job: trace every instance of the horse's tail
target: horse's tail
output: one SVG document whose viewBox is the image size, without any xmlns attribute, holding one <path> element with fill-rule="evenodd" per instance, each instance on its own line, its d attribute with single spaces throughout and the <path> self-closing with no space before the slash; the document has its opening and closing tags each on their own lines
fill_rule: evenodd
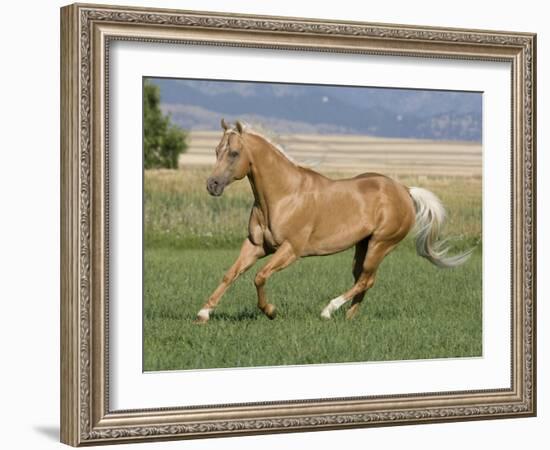
<svg viewBox="0 0 550 450">
<path fill-rule="evenodd" d="M 444 222 L 446 213 L 443 205 L 436 195 L 429 191 L 423 188 L 411 187 L 409 191 L 415 206 L 416 214 L 414 234 L 416 237 L 416 246 L 417 252 L 420 256 L 424 257 L 437 266 L 441 268 L 450 268 L 458 266 L 464 263 L 471 255 L 473 249 L 454 256 L 447 256 L 448 248 L 445 240 L 438 241 L 441 228 Z"/>
</svg>

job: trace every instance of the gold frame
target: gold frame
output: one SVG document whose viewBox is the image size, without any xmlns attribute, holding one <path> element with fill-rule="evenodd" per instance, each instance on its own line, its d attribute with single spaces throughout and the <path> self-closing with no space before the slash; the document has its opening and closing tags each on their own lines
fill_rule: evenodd
<svg viewBox="0 0 550 450">
<path fill-rule="evenodd" d="M 61 8 L 61 414 L 61 441 L 74 446 L 135 441 L 223 436 L 480 419 L 529 416 L 536 415 L 535 263 L 536 259 L 535 162 L 536 133 L 535 129 L 536 39 L 535 34 L 333 21 L 296 18 L 74 4 Z M 108 184 L 108 113 L 107 109 L 109 43 L 113 40 L 130 40 L 246 47 L 411 56 L 431 58 L 508 61 L 512 68 L 512 234 L 512 352 L 511 359 L 512 381 L 510 389 L 299 401 L 149 410 L 110 411 L 108 395 L 108 299 L 106 295 L 108 283 L 108 199 L 106 188 Z"/>
</svg>

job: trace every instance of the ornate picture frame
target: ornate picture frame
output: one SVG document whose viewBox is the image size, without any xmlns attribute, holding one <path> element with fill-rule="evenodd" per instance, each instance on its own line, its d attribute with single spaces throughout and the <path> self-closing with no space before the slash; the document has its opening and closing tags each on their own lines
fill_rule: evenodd
<svg viewBox="0 0 550 450">
<path fill-rule="evenodd" d="M 359 427 L 534 416 L 536 412 L 536 115 L 536 35 L 525 33 L 424 27 L 218 13 L 75 4 L 61 8 L 61 441 L 72 446 L 158 440 L 336 429 Z M 110 45 L 116 41 L 127 41 L 304 51 L 506 62 L 511 65 L 511 181 L 511 329 L 510 386 L 506 388 L 443 392 L 411 393 L 395 395 L 210 405 L 131 410 L 111 410 L 109 398 L 109 213 L 109 112 L 108 107 Z"/>
</svg>

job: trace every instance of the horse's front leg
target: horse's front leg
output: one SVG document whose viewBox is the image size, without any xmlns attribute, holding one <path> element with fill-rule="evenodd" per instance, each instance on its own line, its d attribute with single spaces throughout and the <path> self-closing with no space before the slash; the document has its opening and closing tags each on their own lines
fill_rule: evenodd
<svg viewBox="0 0 550 450">
<path fill-rule="evenodd" d="M 257 274 L 254 281 L 257 290 L 258 300 L 258 306 L 270 319 L 274 319 L 275 315 L 275 308 L 272 304 L 268 303 L 265 291 L 265 284 L 268 278 L 274 273 L 283 269 L 295 261 L 298 257 L 291 244 L 286 240 L 277 250 L 269 261 Z"/>
<path fill-rule="evenodd" d="M 210 314 L 212 311 L 218 304 L 222 296 L 227 289 L 237 278 L 240 275 L 250 268 L 258 259 L 266 255 L 266 253 L 263 247 L 254 244 L 247 238 L 242 245 L 238 258 L 224 276 L 221 283 L 211 295 L 208 300 L 199 311 L 197 317 L 196 322 L 201 323 L 205 323 L 209 320 Z"/>
</svg>

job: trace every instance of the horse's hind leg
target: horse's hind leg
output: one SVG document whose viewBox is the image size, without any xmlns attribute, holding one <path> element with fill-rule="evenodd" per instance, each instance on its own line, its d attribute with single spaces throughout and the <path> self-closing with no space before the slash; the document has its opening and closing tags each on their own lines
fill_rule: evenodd
<svg viewBox="0 0 550 450">
<path fill-rule="evenodd" d="M 298 258 L 292 247 L 288 242 L 284 242 L 277 250 L 269 261 L 257 274 L 254 281 L 257 290 L 258 300 L 258 307 L 272 320 L 275 316 L 275 308 L 272 304 L 268 303 L 265 291 L 265 283 L 272 274 L 285 268 Z"/>
<path fill-rule="evenodd" d="M 248 239 L 246 239 L 243 244 L 239 255 L 237 259 L 231 267 L 225 274 L 221 283 L 211 295 L 206 303 L 202 307 L 197 316 L 196 322 L 201 323 L 205 323 L 209 320 L 209 316 L 212 311 L 218 304 L 222 296 L 227 289 L 236 278 L 251 267 L 259 258 L 263 257 L 266 253 L 262 246 L 258 246 L 254 244 Z"/>
<path fill-rule="evenodd" d="M 358 243 L 355 248 L 355 253 L 353 263 L 353 274 L 356 284 L 363 272 L 364 261 L 367 253 L 368 243 L 369 237 Z M 358 309 L 360 304 L 363 300 L 366 294 L 366 290 L 364 290 L 355 295 L 352 300 L 350 308 L 345 315 L 348 319 L 353 317 L 356 313 Z"/>
<path fill-rule="evenodd" d="M 377 240 L 374 236 L 368 241 L 367 252 L 361 267 L 354 268 L 354 273 L 356 281 L 353 287 L 342 295 L 330 301 L 321 314 L 324 319 L 330 319 L 332 313 L 350 300 L 354 299 L 354 303 L 350 309 L 351 313 L 349 311 L 346 317 L 350 318 L 354 316 L 367 290 L 373 286 L 375 281 L 376 272 L 383 259 L 398 243 L 394 241 L 383 241 Z"/>
</svg>

